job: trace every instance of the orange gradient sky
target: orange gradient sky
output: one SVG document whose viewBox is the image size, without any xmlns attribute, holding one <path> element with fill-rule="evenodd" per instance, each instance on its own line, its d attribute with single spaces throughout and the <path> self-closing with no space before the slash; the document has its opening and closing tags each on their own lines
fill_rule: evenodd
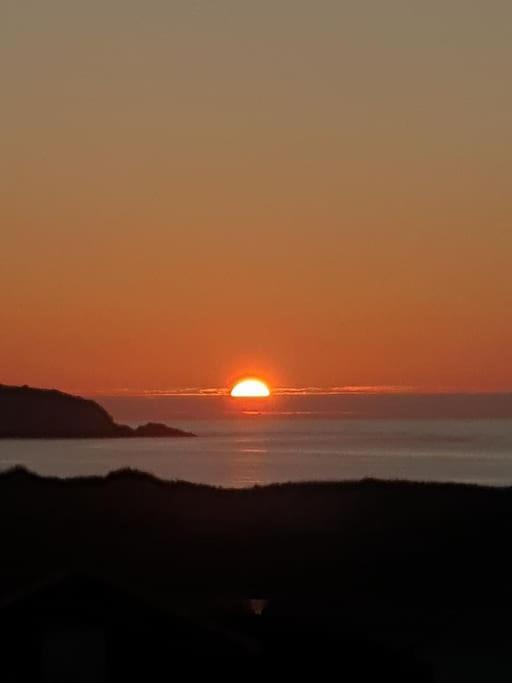
<svg viewBox="0 0 512 683">
<path fill-rule="evenodd" d="M 0 73 L 2 81 L 0 249 L 0 382 L 52 386 L 82 392 L 225 386 L 242 374 L 262 376 L 275 386 L 393 385 L 432 390 L 512 390 L 512 91 L 510 87 L 512 3 L 497 1 L 434 0 L 430 3 L 315 0 L 220 0 L 44 2 L 5 0 L 0 10 Z"/>
</svg>

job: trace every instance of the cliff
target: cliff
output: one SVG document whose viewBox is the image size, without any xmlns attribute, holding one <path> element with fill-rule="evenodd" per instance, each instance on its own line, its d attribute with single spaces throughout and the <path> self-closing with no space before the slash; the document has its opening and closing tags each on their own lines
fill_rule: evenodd
<svg viewBox="0 0 512 683">
<path fill-rule="evenodd" d="M 193 434 L 161 424 L 149 423 L 134 429 L 128 426 L 116 424 L 110 414 L 96 402 L 54 390 L 38 389 L 25 386 L 12 386 L 0 385 L 0 438 L 89 438 L 170 437 L 193 436 Z"/>
</svg>

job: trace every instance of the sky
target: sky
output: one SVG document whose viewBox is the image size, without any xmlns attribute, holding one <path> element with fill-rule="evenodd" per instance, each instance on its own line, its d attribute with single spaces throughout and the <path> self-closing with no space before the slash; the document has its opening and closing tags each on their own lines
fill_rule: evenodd
<svg viewBox="0 0 512 683">
<path fill-rule="evenodd" d="M 224 387 L 243 374 L 259 374 L 278 387 L 401 386 L 424 391 L 503 391 L 512 390 L 512 126 L 512 39 L 512 4 L 507 0 L 352 0 L 45 0 L 3 0 L 0 7 L 1 124 L 0 129 L 0 382 L 91 392 L 143 391 L 185 387 Z"/>
</svg>

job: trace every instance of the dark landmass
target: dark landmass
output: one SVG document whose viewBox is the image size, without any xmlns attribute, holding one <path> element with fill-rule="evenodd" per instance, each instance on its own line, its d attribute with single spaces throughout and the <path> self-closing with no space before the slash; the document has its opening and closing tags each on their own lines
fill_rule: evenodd
<svg viewBox="0 0 512 683">
<path fill-rule="evenodd" d="M 39 389 L 35 388 L 0 385 L 0 438 L 118 438 L 141 437 L 179 437 L 194 436 L 193 434 L 161 424 L 151 422 L 137 428 L 116 424 L 110 414 L 95 401 L 53 390 Z"/>
<path fill-rule="evenodd" d="M 42 478 L 19 468 L 0 475 L 0 622 L 7 632 L 21 609 L 25 633 L 33 616 L 70 600 L 77 611 L 77 594 L 89 605 L 91 592 L 101 607 L 94 618 L 124 622 L 113 629 L 123 641 L 138 638 L 138 647 L 125 648 L 115 671 L 138 671 L 155 677 L 157 664 L 171 671 L 177 636 L 176 613 L 201 624 L 214 624 L 220 639 L 231 648 L 233 632 L 239 637 L 240 654 L 257 653 L 282 660 L 289 668 L 308 660 L 317 667 L 329 659 L 348 680 L 380 680 L 389 675 L 396 681 L 509 681 L 512 673 L 508 634 L 512 601 L 512 489 L 368 480 L 357 482 L 277 485 L 247 490 L 228 490 L 162 480 L 126 469 L 107 476 L 66 480 Z M 159 623 L 141 635 L 117 606 L 120 602 L 136 616 L 153 610 L 144 623 Z M 62 585 L 46 587 L 47 576 L 93 577 L 109 590 L 76 578 Z M 182 638 L 179 653 L 189 652 L 182 643 L 197 642 L 196 653 L 205 652 L 204 629 Z M 250 610 L 250 599 L 263 599 L 259 617 Z M 219 643 L 217 654 L 228 653 Z"/>
</svg>

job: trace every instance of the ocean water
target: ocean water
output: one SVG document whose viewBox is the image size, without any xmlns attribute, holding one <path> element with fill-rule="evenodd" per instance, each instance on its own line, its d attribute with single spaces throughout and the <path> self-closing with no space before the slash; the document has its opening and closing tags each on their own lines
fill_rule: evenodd
<svg viewBox="0 0 512 683">
<path fill-rule="evenodd" d="M 0 440 L 0 470 L 20 465 L 45 475 L 70 476 L 103 474 L 126 467 L 147 471 L 167 480 L 183 480 L 225 487 L 243 487 L 293 481 L 322 481 L 373 478 L 475 483 L 499 486 L 512 485 L 512 419 L 372 419 L 272 417 L 256 415 L 251 417 L 184 420 L 173 420 L 173 425 L 196 432 L 199 438 L 183 439 L 42 440 Z"/>
</svg>

